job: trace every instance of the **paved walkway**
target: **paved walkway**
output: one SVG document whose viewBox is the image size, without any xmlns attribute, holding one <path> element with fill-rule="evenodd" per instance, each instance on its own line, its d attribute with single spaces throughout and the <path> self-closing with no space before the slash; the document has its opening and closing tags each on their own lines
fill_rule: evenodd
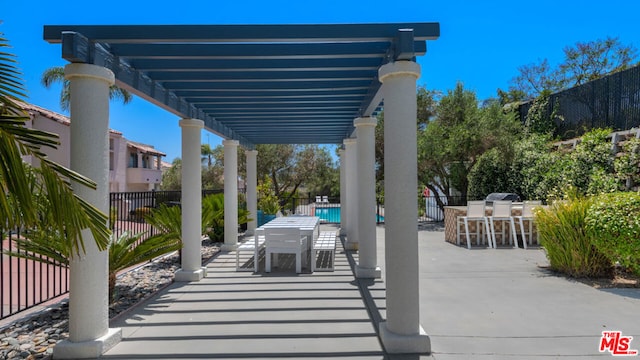
<svg viewBox="0 0 640 360">
<path fill-rule="evenodd" d="M 640 289 L 600 290 L 550 274 L 542 268 L 547 262 L 541 249 L 467 249 L 446 243 L 441 229 L 419 231 L 420 250 L 421 323 L 431 339 L 433 353 L 429 356 L 388 356 L 377 339 L 377 323 L 385 317 L 385 290 L 383 281 L 357 281 L 353 275 L 352 266 L 358 254 L 344 252 L 341 246 L 336 252 L 336 271 L 296 275 L 289 271 L 267 274 L 235 271 L 235 253 L 222 253 L 208 264 L 208 276 L 199 283 L 174 283 L 153 298 L 115 321 L 111 326 L 123 328 L 124 340 L 103 356 L 108 359 L 273 359 L 277 358 L 314 359 L 553 359 L 607 357 L 612 355 L 598 351 L 602 331 L 615 330 L 634 337 L 630 348 L 640 349 L 640 323 L 637 319 L 640 308 Z M 378 260 L 384 272 L 384 227 L 378 227 Z"/>
</svg>

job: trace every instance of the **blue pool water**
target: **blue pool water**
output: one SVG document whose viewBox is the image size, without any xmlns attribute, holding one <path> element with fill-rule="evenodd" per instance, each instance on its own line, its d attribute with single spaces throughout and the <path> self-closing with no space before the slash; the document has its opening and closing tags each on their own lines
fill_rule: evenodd
<svg viewBox="0 0 640 360">
<path fill-rule="evenodd" d="M 315 212 L 315 216 L 319 217 L 324 221 L 331 223 L 340 223 L 340 219 L 341 209 L 340 207 L 316 207 Z M 377 215 L 377 222 L 384 222 L 384 217 L 380 215 Z"/>
</svg>

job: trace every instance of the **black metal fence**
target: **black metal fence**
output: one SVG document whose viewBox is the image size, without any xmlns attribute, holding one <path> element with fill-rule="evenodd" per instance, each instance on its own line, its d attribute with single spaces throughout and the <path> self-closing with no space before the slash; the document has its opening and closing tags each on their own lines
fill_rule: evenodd
<svg viewBox="0 0 640 360">
<path fill-rule="evenodd" d="M 181 191 L 176 191 L 126 192 L 110 193 L 110 220 L 114 236 L 118 236 L 125 231 L 134 234 L 142 232 L 146 232 L 145 237 L 154 235 L 156 229 L 145 223 L 144 218 L 151 210 L 158 207 L 163 204 L 171 206 L 179 206 L 181 199 Z M 215 190 L 202 190 L 202 196 L 204 197 L 211 194 L 222 193 L 220 188 Z"/>
<path fill-rule="evenodd" d="M 283 208 L 283 214 L 297 214 L 315 216 L 319 216 L 323 222 L 332 223 L 339 223 L 341 211 L 340 198 L 306 197 L 308 198 L 292 198 Z M 440 209 L 434 196 L 428 196 L 419 200 L 418 212 L 417 216 L 419 221 L 434 222 L 444 221 L 444 212 Z M 440 200 L 445 205 L 463 206 L 466 205 L 466 199 L 459 196 L 450 196 L 449 198 L 441 195 Z M 376 217 L 378 225 L 384 223 L 385 208 L 383 203 L 377 203 L 376 208 Z"/>
<path fill-rule="evenodd" d="M 419 203 L 418 210 L 419 208 L 419 221 L 436 222 L 444 221 L 444 212 L 440 208 L 436 199 L 437 196 L 431 195 L 422 198 Z M 446 206 L 448 205 L 453 206 L 465 206 L 467 201 L 464 197 L 458 196 L 449 196 L 448 198 L 442 194 L 439 198 L 442 203 Z"/>
<path fill-rule="evenodd" d="M 2 305 L 0 312 L 0 320 L 39 305 L 68 293 L 69 287 L 68 269 L 61 265 L 48 265 L 43 263 L 5 255 L 5 251 L 9 250 L 20 252 L 13 241 L 24 236 L 24 232 L 12 231 L 2 235 L 0 266 L 2 273 L 0 280 L 0 301 Z M 156 208 L 162 204 L 180 205 L 181 191 L 151 191 L 149 192 L 127 192 L 110 194 L 110 215 L 114 236 L 119 236 L 124 230 L 132 233 L 147 232 L 146 236 L 152 236 L 155 230 L 144 222 L 144 216 L 152 208 Z M 319 216 L 327 223 L 340 223 L 340 198 L 326 197 L 315 197 L 293 198 L 283 206 L 283 213 Z M 433 197 L 424 199 L 424 210 L 418 218 L 423 221 L 441 221 L 437 207 L 429 206 L 430 201 L 434 203 Z M 378 204 L 376 210 L 378 223 L 384 223 L 384 204 Z M 219 193 L 224 190 L 203 190 L 203 197 L 215 193 Z"/>
<path fill-rule="evenodd" d="M 68 269 L 62 265 L 50 265 L 37 261 L 6 255 L 6 250 L 20 253 L 25 251 L 17 247 L 15 240 L 24 237 L 27 233 L 23 230 L 14 230 L 2 234 L 0 265 L 2 272 L 0 279 L 0 319 L 4 319 L 52 300 L 68 293 L 69 289 L 69 279 Z M 124 230 L 134 234 L 146 231 L 145 237 L 153 235 L 155 230 L 149 225 L 144 222 L 144 217 L 151 208 L 156 208 L 162 204 L 179 205 L 181 198 L 181 191 L 151 191 L 149 192 L 127 192 L 110 194 L 110 219 L 114 236 L 119 236 Z M 219 193 L 224 190 L 203 190 L 203 197 L 215 193 Z"/>
<path fill-rule="evenodd" d="M 15 230 L 2 234 L 0 265 L 2 272 L 0 279 L 0 320 L 32 308 L 67 293 L 69 289 L 68 269 L 62 265 L 51 265 L 14 256 L 4 255 L 5 250 L 28 255 L 25 251 L 17 247 L 14 241 L 23 237 L 28 233 L 20 230 Z"/>
<path fill-rule="evenodd" d="M 550 115 L 555 107 L 556 113 L 556 124 L 558 128 L 558 135 L 565 139 L 582 135 L 585 131 L 594 128 L 611 128 L 615 131 L 627 130 L 640 126 L 640 65 L 573 88 L 556 93 L 550 96 L 547 114 Z M 533 102 L 529 102 L 520 106 L 519 111 L 521 118 L 524 122 Z"/>
</svg>

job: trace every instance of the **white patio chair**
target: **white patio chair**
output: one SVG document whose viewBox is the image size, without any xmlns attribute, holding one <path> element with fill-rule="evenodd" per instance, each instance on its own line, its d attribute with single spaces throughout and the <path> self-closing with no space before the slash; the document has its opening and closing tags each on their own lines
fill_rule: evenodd
<svg viewBox="0 0 640 360">
<path fill-rule="evenodd" d="M 532 245 L 533 243 L 533 228 L 534 222 L 533 209 L 543 203 L 539 200 L 530 200 L 523 203 L 522 215 L 518 216 L 514 216 L 514 218 L 517 223 L 519 222 L 520 229 L 525 249 L 527 248 L 527 237 L 529 237 L 529 244 Z M 528 221 L 527 231 L 525 233 L 525 227 L 523 222 Z M 539 236 L 536 236 L 536 242 L 539 246 Z"/>
<path fill-rule="evenodd" d="M 255 235 L 255 237 L 251 238 L 244 242 L 238 244 L 236 251 L 236 271 L 252 271 L 252 269 L 248 267 L 244 268 L 240 266 L 240 254 L 248 252 L 253 253 L 254 257 L 253 259 L 254 263 L 253 271 L 258 272 L 259 256 L 258 256 L 261 249 L 264 247 L 265 239 L 264 235 Z"/>
<path fill-rule="evenodd" d="M 495 247 L 495 243 L 492 244 L 491 236 L 490 235 L 488 219 L 485 212 L 486 205 L 484 200 L 479 201 L 468 201 L 466 216 L 458 216 L 456 221 L 457 239 L 457 244 L 460 245 L 460 224 L 464 224 L 468 250 L 471 249 L 471 244 L 469 226 L 470 221 L 476 222 L 476 234 L 477 244 L 480 245 L 482 238 L 486 236 L 489 247 Z M 484 232 L 481 225 L 484 224 Z"/>
<path fill-rule="evenodd" d="M 514 218 L 512 215 L 512 200 L 497 200 L 493 202 L 493 210 L 492 214 L 489 218 L 491 228 L 491 232 L 493 240 L 493 244 L 497 247 L 495 227 L 495 221 L 499 221 L 503 222 L 501 235 L 502 239 L 502 243 L 504 246 L 506 236 L 505 231 L 505 227 L 504 222 L 507 222 L 509 224 L 511 233 L 509 243 L 513 245 L 516 249 L 518 246 Z"/>
<path fill-rule="evenodd" d="M 301 273 L 303 254 L 306 259 L 307 243 L 307 236 L 302 236 L 299 228 L 284 227 L 282 228 L 265 228 L 265 272 L 271 272 L 271 255 L 284 253 L 289 254 L 295 254 L 296 258 L 296 273 Z M 277 264 L 277 260 L 275 260 L 273 264 Z"/>
<path fill-rule="evenodd" d="M 322 200 L 321 196 L 316 196 L 315 198 L 315 202 L 317 203 L 321 203 L 322 201 Z"/>
<path fill-rule="evenodd" d="M 327 204 L 329 203 L 328 196 L 322 196 L 322 203 Z"/>
</svg>

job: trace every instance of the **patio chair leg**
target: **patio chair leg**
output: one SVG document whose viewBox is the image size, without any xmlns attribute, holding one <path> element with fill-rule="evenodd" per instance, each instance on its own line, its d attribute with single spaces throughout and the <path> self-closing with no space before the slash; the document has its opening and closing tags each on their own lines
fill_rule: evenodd
<svg viewBox="0 0 640 360">
<path fill-rule="evenodd" d="M 271 273 L 271 253 L 267 252 L 265 254 L 265 272 L 269 273 L 270 271 Z"/>
<path fill-rule="evenodd" d="M 494 244 L 497 244 L 496 240 L 495 229 L 494 222 L 492 219 L 490 222 L 490 231 L 493 241 Z M 503 240 L 504 242 L 504 239 Z"/>
<path fill-rule="evenodd" d="M 470 239 L 468 223 L 467 219 L 464 219 L 465 226 L 465 230 L 467 242 L 467 245 L 468 249 L 471 249 L 471 243 Z"/>
<path fill-rule="evenodd" d="M 519 219 L 519 222 L 518 220 L 520 227 L 521 234 L 523 241 L 523 243 L 526 243 L 527 239 L 526 240 L 526 235 L 524 227 L 524 221 L 523 219 Z"/>
<path fill-rule="evenodd" d="M 514 248 L 518 248 L 518 241 L 516 232 L 515 223 L 513 218 L 510 218 L 509 220 L 511 232 L 513 237 L 514 244 Z M 524 249 L 526 249 L 526 243 L 523 238 Z"/>
<path fill-rule="evenodd" d="M 490 248 L 496 248 L 496 244 L 495 243 L 492 239 L 490 231 L 489 226 L 488 220 L 485 218 L 483 222 L 487 240 L 488 244 Z"/>
</svg>

